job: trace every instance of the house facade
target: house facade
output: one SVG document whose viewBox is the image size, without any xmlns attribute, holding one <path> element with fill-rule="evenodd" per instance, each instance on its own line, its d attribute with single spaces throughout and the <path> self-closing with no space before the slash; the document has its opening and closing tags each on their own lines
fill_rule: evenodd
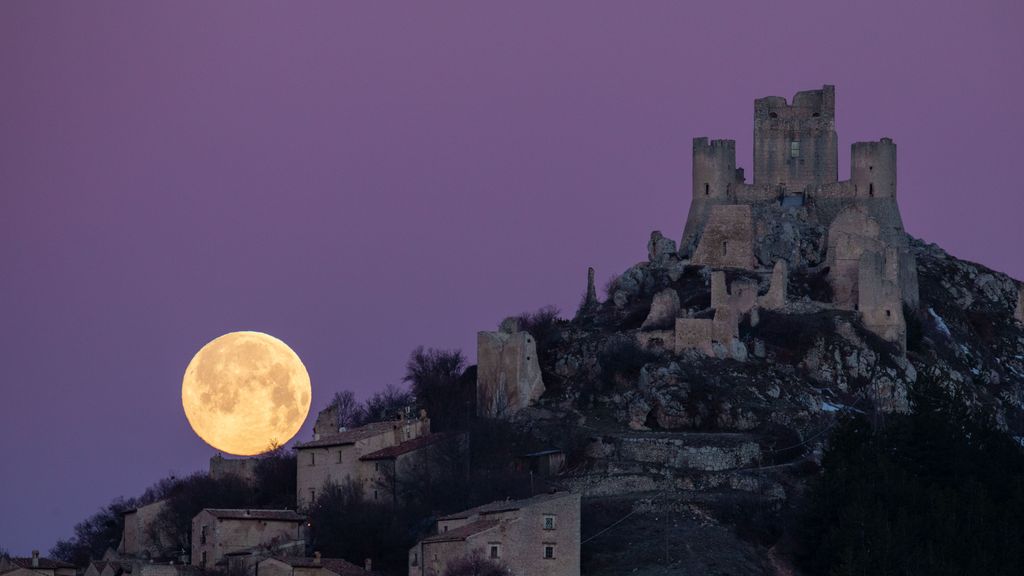
<svg viewBox="0 0 1024 576">
<path fill-rule="evenodd" d="M 192 546 L 191 565 L 206 569 L 210 569 L 222 562 L 229 555 L 245 552 L 255 548 L 280 546 L 304 540 L 306 517 L 290 510 L 208 509 L 204 509 L 192 520 Z"/>
<path fill-rule="evenodd" d="M 580 576 L 580 495 L 568 492 L 558 492 L 516 501 L 500 501 L 440 518 L 437 522 L 435 534 L 420 541 L 409 551 L 409 576 L 441 576 L 452 561 L 475 554 L 491 559 L 506 566 L 512 573 L 533 576 Z"/>
<path fill-rule="evenodd" d="M 440 435 L 430 435 L 430 422 L 424 413 L 418 418 L 405 418 L 389 421 L 372 423 L 361 427 L 330 434 L 316 434 L 313 441 L 297 445 L 297 506 L 301 509 L 308 507 L 327 484 L 341 485 L 349 481 L 357 483 L 362 489 L 365 498 L 382 500 L 390 497 L 380 483 L 388 472 L 387 463 L 400 458 L 408 462 L 412 453 L 441 439 Z M 391 448 L 392 452 L 381 452 Z"/>
</svg>

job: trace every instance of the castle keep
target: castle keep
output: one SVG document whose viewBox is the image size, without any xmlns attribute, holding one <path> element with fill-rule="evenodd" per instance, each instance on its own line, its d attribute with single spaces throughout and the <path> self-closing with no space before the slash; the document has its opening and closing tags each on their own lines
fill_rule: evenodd
<svg viewBox="0 0 1024 576">
<path fill-rule="evenodd" d="M 916 264 L 910 250 L 897 203 L 896 144 L 889 138 L 851 145 L 851 178 L 838 180 L 838 141 L 835 126 L 835 88 L 826 84 L 822 89 L 797 93 L 791 101 L 773 96 L 757 99 L 754 104 L 754 159 L 753 182 L 747 182 L 743 169 L 736 166 L 735 140 L 693 139 L 692 200 L 679 250 L 679 257 L 690 264 L 703 265 L 717 271 L 734 270 L 773 275 L 768 294 L 757 296 L 757 282 L 738 281 L 727 287 L 724 274 L 713 274 L 712 317 L 678 318 L 672 339 L 675 349 L 696 348 L 710 353 L 716 343 L 728 349 L 739 316 L 756 312 L 755 305 L 776 309 L 785 307 L 785 286 L 777 286 L 793 270 L 826 275 L 831 290 L 828 305 L 858 312 L 866 328 L 904 348 L 906 330 L 902 305 L 917 307 L 918 295 Z"/>
</svg>

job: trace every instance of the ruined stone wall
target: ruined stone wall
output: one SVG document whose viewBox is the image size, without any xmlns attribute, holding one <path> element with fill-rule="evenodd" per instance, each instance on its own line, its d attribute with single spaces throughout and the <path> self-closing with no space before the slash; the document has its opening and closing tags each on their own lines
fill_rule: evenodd
<svg viewBox="0 0 1024 576">
<path fill-rule="evenodd" d="M 787 298 L 788 274 L 788 263 L 784 260 L 777 260 L 774 265 L 768 292 L 763 296 L 758 298 L 758 305 L 766 309 L 773 310 L 779 309 L 785 306 Z"/>
<path fill-rule="evenodd" d="M 748 269 L 754 268 L 752 211 L 750 205 L 733 204 L 712 206 L 697 248 L 691 260 L 695 264 L 717 267 L 730 267 Z"/>
<path fill-rule="evenodd" d="M 166 500 L 161 500 L 138 508 L 124 515 L 124 520 L 122 538 L 118 551 L 122 555 L 134 557 L 148 556 L 153 557 L 160 556 L 163 549 L 163 544 L 154 540 L 150 535 L 151 529 L 157 517 L 165 506 Z"/>
<path fill-rule="evenodd" d="M 879 239 L 880 227 L 876 221 L 869 217 L 866 210 L 859 206 L 851 206 L 844 211 L 830 224 L 828 236 L 828 253 L 829 278 L 833 292 L 833 301 L 837 306 L 848 309 L 855 309 L 858 301 L 858 282 L 861 258 L 865 252 L 881 253 L 883 246 Z"/>
<path fill-rule="evenodd" d="M 234 475 L 250 483 L 255 481 L 255 472 L 258 462 L 258 458 L 225 458 L 222 454 L 217 454 L 210 458 L 209 467 L 209 475 L 213 478 L 222 478 L 230 475 Z"/>
<path fill-rule="evenodd" d="M 1015 319 L 1020 322 L 1024 323 L 1024 287 L 1018 285 L 1018 297 L 1017 304 L 1015 312 Z"/>
<path fill-rule="evenodd" d="M 711 307 L 717 309 L 726 309 L 738 316 L 748 313 L 757 303 L 758 282 L 743 278 L 734 280 L 731 285 L 727 285 L 725 271 L 712 271 L 711 280 Z"/>
<path fill-rule="evenodd" d="M 903 351 L 906 346 L 906 325 L 903 313 L 903 305 L 898 278 L 899 271 L 897 250 L 889 247 L 883 255 L 877 252 L 865 252 L 861 257 L 858 282 L 858 307 L 865 327 L 888 341 L 898 344 Z"/>
<path fill-rule="evenodd" d="M 495 418 L 507 418 L 538 400 L 545 390 L 537 357 L 536 344 L 532 336 L 526 332 L 484 332 L 478 332 L 477 375 L 477 411 L 480 416 Z"/>
</svg>

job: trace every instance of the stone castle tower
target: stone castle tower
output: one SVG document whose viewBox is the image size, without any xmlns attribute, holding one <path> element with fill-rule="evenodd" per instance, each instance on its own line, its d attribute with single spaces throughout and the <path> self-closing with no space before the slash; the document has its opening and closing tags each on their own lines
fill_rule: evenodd
<svg viewBox="0 0 1024 576">
<path fill-rule="evenodd" d="M 866 327 L 892 342 L 905 345 L 904 304 L 916 308 L 918 299 L 916 264 L 910 250 L 897 203 L 896 146 L 890 138 L 851 145 L 851 178 L 838 181 L 838 148 L 835 124 L 835 88 L 828 85 L 819 90 L 798 92 L 789 104 L 784 97 L 771 96 L 754 100 L 754 182 L 747 183 L 743 169 L 736 166 L 735 140 L 693 139 L 692 200 L 680 246 L 680 257 L 716 269 L 772 270 L 780 261 L 789 269 L 827 272 L 834 307 L 859 311 Z"/>
</svg>

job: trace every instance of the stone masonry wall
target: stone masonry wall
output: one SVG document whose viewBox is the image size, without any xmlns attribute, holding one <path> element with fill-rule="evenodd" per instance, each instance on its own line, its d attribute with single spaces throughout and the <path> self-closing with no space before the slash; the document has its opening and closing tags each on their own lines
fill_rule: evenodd
<svg viewBox="0 0 1024 576">
<path fill-rule="evenodd" d="M 507 418 L 538 400 L 545 390 L 537 357 L 536 344 L 532 336 L 526 332 L 507 333 L 482 331 L 478 333 L 477 408 L 478 415 L 494 418 Z"/>
</svg>

